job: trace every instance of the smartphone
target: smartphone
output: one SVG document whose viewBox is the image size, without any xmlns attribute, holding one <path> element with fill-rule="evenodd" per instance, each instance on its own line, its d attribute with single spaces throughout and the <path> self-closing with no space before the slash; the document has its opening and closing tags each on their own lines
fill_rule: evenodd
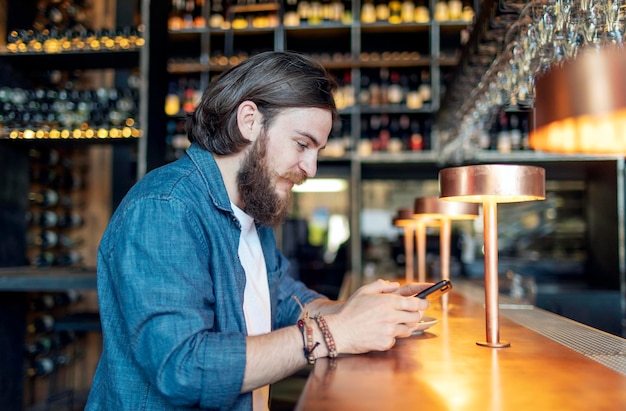
<svg viewBox="0 0 626 411">
<path fill-rule="evenodd" d="M 430 287 L 419 292 L 415 297 L 425 299 L 432 301 L 438 298 L 452 289 L 452 283 L 448 280 L 441 280 Z"/>
</svg>

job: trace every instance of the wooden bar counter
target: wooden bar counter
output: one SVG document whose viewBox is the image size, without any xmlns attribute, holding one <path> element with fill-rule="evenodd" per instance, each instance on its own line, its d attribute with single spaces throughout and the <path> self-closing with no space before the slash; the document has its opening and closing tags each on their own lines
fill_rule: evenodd
<svg viewBox="0 0 626 411">
<path fill-rule="evenodd" d="M 450 295 L 450 309 L 445 313 L 434 302 L 424 316 L 438 318 L 437 323 L 420 334 L 399 341 L 390 351 L 340 357 L 333 361 L 328 359 L 318 360 L 310 374 L 296 408 L 301 411 L 330 410 L 353 411 L 374 410 L 378 411 L 415 410 L 470 410 L 485 411 L 536 410 L 626 410 L 626 340 L 525 304 L 506 304 L 500 299 L 500 338 L 511 343 L 509 348 L 490 348 L 479 346 L 475 343 L 485 339 L 485 316 L 483 295 L 470 287 L 457 287 L 456 283 Z"/>
</svg>

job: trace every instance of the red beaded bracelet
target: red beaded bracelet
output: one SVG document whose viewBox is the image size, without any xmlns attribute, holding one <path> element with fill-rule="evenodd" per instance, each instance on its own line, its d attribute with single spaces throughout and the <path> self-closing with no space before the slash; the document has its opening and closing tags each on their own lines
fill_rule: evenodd
<svg viewBox="0 0 626 411">
<path fill-rule="evenodd" d="M 318 313 L 313 317 L 316 321 L 323 335 L 326 345 L 328 349 L 330 358 L 336 358 L 338 354 L 336 348 L 336 344 L 327 324 L 326 320 Z"/>
</svg>

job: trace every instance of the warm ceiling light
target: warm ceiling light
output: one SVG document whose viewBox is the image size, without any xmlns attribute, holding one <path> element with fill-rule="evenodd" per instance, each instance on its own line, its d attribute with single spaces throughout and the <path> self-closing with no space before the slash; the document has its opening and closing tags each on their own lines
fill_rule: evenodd
<svg viewBox="0 0 626 411">
<path fill-rule="evenodd" d="M 607 46 L 599 49 L 591 48 L 581 50 L 576 58 L 553 68 L 535 79 L 535 130 L 530 133 L 529 143 L 533 149 L 541 151 L 567 153 L 610 154 L 626 154 L 626 74 L 626 52 L 622 46 Z"/>
<path fill-rule="evenodd" d="M 319 193 L 326 193 L 341 192 L 346 190 L 348 186 L 347 181 L 343 179 L 329 178 L 313 178 L 306 180 L 302 185 L 295 185 L 292 190 L 293 192 L 302 193 L 308 193 L 312 192 Z"/>
</svg>

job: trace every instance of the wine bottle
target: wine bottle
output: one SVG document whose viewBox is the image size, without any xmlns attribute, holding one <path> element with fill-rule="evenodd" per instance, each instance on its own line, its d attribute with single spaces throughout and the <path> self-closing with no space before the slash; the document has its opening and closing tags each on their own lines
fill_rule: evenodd
<svg viewBox="0 0 626 411">
<path fill-rule="evenodd" d="M 449 9 L 448 4 L 446 0 L 437 0 L 435 5 L 434 12 L 434 17 L 435 21 L 442 22 L 448 21 L 450 19 L 449 14 Z"/>
<path fill-rule="evenodd" d="M 381 84 L 380 73 L 376 73 L 371 77 L 369 79 L 369 100 L 370 98 L 369 104 L 372 106 L 378 106 L 382 104 L 382 95 Z"/>
<path fill-rule="evenodd" d="M 398 24 L 402 23 L 402 4 L 400 0 L 390 0 L 388 6 L 388 22 L 391 24 Z"/>
<path fill-rule="evenodd" d="M 26 355 L 31 358 L 34 358 L 40 355 L 44 355 L 49 353 L 53 346 L 53 340 L 49 336 L 45 336 L 39 338 L 31 343 L 25 344 L 24 350 Z"/>
<path fill-rule="evenodd" d="M 374 4 L 374 0 L 364 0 L 361 9 L 361 23 L 368 24 L 375 23 L 377 18 L 376 13 L 376 7 Z"/>
<path fill-rule="evenodd" d="M 372 114 L 369 119 L 369 139 L 371 143 L 371 151 L 380 151 L 380 140 L 379 140 L 381 128 L 381 116 L 378 114 Z"/>
<path fill-rule="evenodd" d="M 432 97 L 431 86 L 430 81 L 431 83 L 430 71 L 426 69 L 421 71 L 420 78 L 420 84 L 418 90 L 422 98 L 423 102 L 430 102 Z"/>
<path fill-rule="evenodd" d="M 32 263 L 35 266 L 39 268 L 45 268 L 49 267 L 53 265 L 55 261 L 55 257 L 53 253 L 46 251 L 45 251 L 33 258 Z"/>
<path fill-rule="evenodd" d="M 56 332 L 54 336 L 54 340 L 53 344 L 58 348 L 62 348 L 68 346 L 76 341 L 76 333 L 71 330 L 61 330 Z"/>
<path fill-rule="evenodd" d="M 168 89 L 168 93 L 165 100 L 165 111 L 166 115 L 170 116 L 174 116 L 179 114 L 180 110 L 180 98 L 178 88 L 176 82 L 170 82 Z"/>
<path fill-rule="evenodd" d="M 59 194 L 55 191 L 51 189 L 47 189 L 40 192 L 33 192 L 29 193 L 28 198 L 32 204 L 38 205 L 42 207 L 51 207 L 56 205 L 59 201 Z"/>
<path fill-rule="evenodd" d="M 426 150 L 430 150 L 431 148 L 432 134 L 432 119 L 428 117 L 426 117 L 423 122 L 423 133 L 422 131 L 423 139 L 423 149 Z"/>
<path fill-rule="evenodd" d="M 189 29 L 193 28 L 195 5 L 195 0 L 184 0 L 182 12 L 183 29 Z"/>
<path fill-rule="evenodd" d="M 83 259 L 82 255 L 78 251 L 74 250 L 69 250 L 68 252 L 62 253 L 57 255 L 55 259 L 55 264 L 61 266 L 65 266 L 65 267 L 74 265 L 80 263 Z"/>
<path fill-rule="evenodd" d="M 59 244 L 61 247 L 68 248 L 73 248 L 81 245 L 85 242 L 84 241 L 83 239 L 78 237 L 74 238 L 67 235 L 63 235 L 59 236 Z"/>
<path fill-rule="evenodd" d="M 400 121 L 397 116 L 393 116 L 390 120 L 389 127 L 389 140 L 387 144 L 387 150 L 391 153 L 398 153 L 402 151 L 402 141 L 400 137 Z"/>
<path fill-rule="evenodd" d="M 297 11 L 299 18 L 301 22 L 307 22 L 310 14 L 311 5 L 310 7 L 310 2 L 307 0 L 302 0 L 297 2 Z"/>
<path fill-rule="evenodd" d="M 530 128 L 528 115 L 527 115 L 522 118 L 521 125 L 521 131 L 522 135 L 521 142 L 522 150 L 532 150 L 529 143 L 529 132 Z"/>
<path fill-rule="evenodd" d="M 497 151 L 501 153 L 511 153 L 511 142 L 509 130 L 508 119 L 505 112 L 501 110 L 498 115 L 498 124 L 496 136 L 496 143 Z"/>
<path fill-rule="evenodd" d="M 414 0 L 403 0 L 401 6 L 401 22 L 404 23 L 410 23 L 414 22 L 415 18 L 415 5 L 413 1 Z"/>
<path fill-rule="evenodd" d="M 29 309 L 32 311 L 45 311 L 53 309 L 55 305 L 54 298 L 52 294 L 45 294 L 39 295 L 30 299 L 29 302 Z"/>
<path fill-rule="evenodd" d="M 406 96 L 406 104 L 408 108 L 413 109 L 421 109 L 423 106 L 423 99 L 422 95 L 419 91 L 419 85 L 420 83 L 419 78 L 419 74 L 415 73 L 410 73 L 408 80 L 408 90 Z"/>
<path fill-rule="evenodd" d="M 185 3 L 181 4 L 181 0 L 172 0 L 171 3 L 170 13 L 168 17 L 168 29 L 172 31 L 178 31 L 183 29 L 183 16 L 182 11 L 184 8 L 184 4 Z"/>
<path fill-rule="evenodd" d="M 342 120 L 342 132 L 341 136 L 346 153 L 347 152 L 349 152 L 353 150 L 353 140 L 351 132 L 351 124 L 349 120 L 347 121 Z"/>
<path fill-rule="evenodd" d="M 345 6 L 342 0 L 330 0 L 330 14 L 329 18 L 331 22 L 342 22 L 344 18 Z"/>
<path fill-rule="evenodd" d="M 284 14 L 283 18 L 283 22 L 286 27 L 296 27 L 300 25 L 300 16 L 297 9 L 298 7 L 298 0 L 286 0 Z"/>
<path fill-rule="evenodd" d="M 399 118 L 399 137 L 402 144 L 404 150 L 410 150 L 411 125 L 411 121 L 410 116 L 406 114 L 402 114 Z"/>
<path fill-rule="evenodd" d="M 54 168 L 42 167 L 40 168 L 31 168 L 32 174 L 31 180 L 40 184 L 44 186 L 52 186 L 56 184 L 57 178 L 57 172 Z M 31 193 L 32 196 L 31 201 L 35 201 L 43 195 L 40 193 Z"/>
<path fill-rule="evenodd" d="M 389 103 L 388 98 L 388 92 L 390 84 L 390 70 L 386 67 L 382 67 L 379 72 L 380 96 L 380 104 L 385 105 Z"/>
<path fill-rule="evenodd" d="M 378 135 L 378 150 L 383 151 L 387 151 L 389 142 L 391 137 L 390 128 L 390 123 L 391 123 L 389 114 L 385 113 L 380 115 L 380 129 Z"/>
<path fill-rule="evenodd" d="M 462 12 L 461 19 L 464 21 L 469 22 L 473 22 L 475 15 L 475 13 L 470 1 L 466 0 L 466 1 L 463 7 Z"/>
<path fill-rule="evenodd" d="M 66 307 L 75 303 L 81 300 L 81 294 L 75 290 L 71 289 L 66 291 L 53 294 L 54 303 L 56 307 Z"/>
<path fill-rule="evenodd" d="M 55 370 L 55 362 L 52 358 L 46 357 L 42 357 L 34 360 L 31 365 L 26 371 L 26 375 L 31 378 L 41 377 L 49 375 Z"/>
<path fill-rule="evenodd" d="M 58 242 L 58 236 L 56 232 L 49 230 L 43 230 L 40 234 L 36 235 L 29 235 L 28 243 L 30 247 L 31 246 L 38 247 L 44 250 L 52 248 L 57 246 Z"/>
<path fill-rule="evenodd" d="M 372 143 L 370 137 L 369 122 L 366 117 L 361 117 L 361 133 L 357 149 L 358 154 L 361 156 L 368 156 L 372 154 Z"/>
<path fill-rule="evenodd" d="M 45 210 L 38 215 L 36 222 L 39 227 L 44 228 L 51 228 L 57 226 L 59 219 L 57 213 L 51 210 Z"/>
<path fill-rule="evenodd" d="M 402 104 L 404 101 L 404 92 L 403 88 L 401 84 L 401 74 L 397 71 L 391 71 L 389 74 L 389 79 L 390 83 L 387 89 L 387 100 L 389 104 Z"/>
<path fill-rule="evenodd" d="M 55 323 L 55 318 L 48 314 L 43 314 L 35 317 L 27 326 L 27 333 L 31 334 L 46 333 L 52 331 L 54 327 Z"/>
<path fill-rule="evenodd" d="M 421 132 L 421 128 L 420 123 L 418 119 L 412 119 L 410 127 L 411 132 L 409 144 L 409 149 L 412 151 L 419 151 L 423 150 L 424 146 L 424 140 L 423 136 Z"/>
<path fill-rule="evenodd" d="M 364 71 L 361 72 L 361 77 L 360 92 L 358 96 L 359 102 L 360 104 L 365 106 L 370 104 L 371 100 L 371 97 L 369 89 L 370 81 L 370 77 L 368 73 Z"/>
<path fill-rule="evenodd" d="M 448 0 L 448 16 L 450 20 L 461 20 L 462 16 L 462 12 L 463 6 L 461 0 Z"/>
<path fill-rule="evenodd" d="M 353 20 L 352 6 L 351 1 L 347 0 L 341 3 L 343 3 L 343 9 L 342 20 L 341 18 L 342 23 L 348 25 L 352 24 Z"/>
<path fill-rule="evenodd" d="M 244 15 L 240 13 L 238 13 L 234 15 L 231 25 L 232 28 L 235 29 L 239 30 L 240 29 L 244 29 L 248 27 L 248 21 Z"/>
<path fill-rule="evenodd" d="M 418 0 L 417 7 L 416 5 L 415 12 L 415 18 L 414 18 L 416 23 L 426 23 L 430 22 L 430 13 L 428 8 L 426 5 L 425 0 Z"/>
<path fill-rule="evenodd" d="M 84 222 L 82 215 L 78 211 L 72 210 L 67 210 L 58 221 L 58 226 L 64 228 L 74 228 L 82 226 Z"/>
<path fill-rule="evenodd" d="M 211 8 L 209 20 L 209 26 L 212 28 L 223 28 L 225 20 L 224 19 L 224 8 L 221 0 L 211 0 Z"/>
<path fill-rule="evenodd" d="M 389 14 L 390 16 L 389 6 L 387 2 L 387 0 L 376 0 L 375 11 L 376 17 L 376 21 L 381 22 L 385 22 L 385 23 L 389 21 Z"/>
<path fill-rule="evenodd" d="M 509 118 L 510 130 L 509 129 L 511 144 L 511 150 L 518 150 L 522 149 L 522 132 L 520 126 L 519 116 L 515 113 L 512 113 Z"/>
<path fill-rule="evenodd" d="M 323 22 L 322 5 L 321 0 L 310 0 L 310 6 L 309 13 L 307 21 L 309 25 L 318 25 Z"/>
<path fill-rule="evenodd" d="M 354 87 L 352 83 L 352 74 L 350 70 L 346 70 L 344 73 L 343 82 L 343 90 L 345 106 L 347 108 L 354 106 L 355 102 L 355 96 Z"/>
<path fill-rule="evenodd" d="M 204 16 L 203 12 L 205 0 L 195 0 L 195 5 L 193 15 L 193 27 L 200 29 L 207 27 L 207 22 Z"/>
</svg>

